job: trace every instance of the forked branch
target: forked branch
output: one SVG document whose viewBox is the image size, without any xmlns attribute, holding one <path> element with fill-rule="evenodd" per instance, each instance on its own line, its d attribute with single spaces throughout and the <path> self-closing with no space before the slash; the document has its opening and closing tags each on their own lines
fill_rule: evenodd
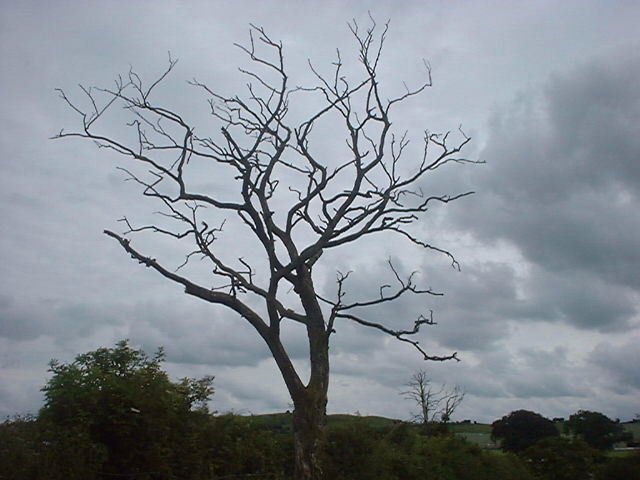
<svg viewBox="0 0 640 480">
<path fill-rule="evenodd" d="M 126 216 L 121 220 L 128 228 L 123 236 L 107 231 L 132 257 L 202 299 L 227 306 L 245 318 L 267 339 L 279 336 L 281 320 L 292 320 L 308 328 L 312 358 L 323 344 L 312 339 L 330 337 L 339 318 L 383 332 L 415 347 L 428 360 L 454 360 L 457 355 L 431 356 L 413 338 L 423 325 L 434 325 L 432 313 L 419 316 L 410 329 L 397 329 L 365 318 L 365 311 L 402 299 L 406 294 L 442 295 L 430 288 L 419 288 L 414 273 L 403 279 L 389 261 L 394 281 L 380 288 L 377 296 L 345 302 L 344 285 L 350 273 L 338 275 L 338 298 L 333 302 L 319 295 L 312 276 L 326 251 L 355 243 L 367 235 L 396 235 L 413 245 L 448 256 L 454 268 L 460 268 L 451 252 L 418 236 L 411 228 L 435 205 L 456 201 L 474 193 L 467 190 L 447 196 L 424 193 L 424 179 L 448 164 L 480 163 L 460 156 L 470 139 L 460 127 L 457 132 L 440 134 L 425 131 L 420 148 L 412 149 L 409 132 L 395 132 L 391 118 L 402 104 L 416 97 L 432 85 L 431 67 L 425 62 L 426 78 L 394 95 L 385 93 L 378 75 L 389 23 L 379 30 L 374 19 L 364 30 L 355 21 L 349 25 L 358 49 L 360 72 L 355 78 L 345 75 L 340 51 L 329 75 L 309 63 L 317 83 L 307 87 L 291 87 L 284 59 L 284 44 L 273 40 L 262 28 L 252 24 L 248 44 L 237 45 L 250 64 L 239 69 L 247 82 L 244 94 L 226 95 L 197 80 L 188 82 L 207 96 L 213 117 L 220 125 L 219 134 L 202 134 L 187 118 L 158 101 L 159 91 L 178 63 L 170 57 L 168 67 L 154 80 L 147 83 L 132 69 L 110 88 L 81 87 L 79 101 L 58 90 L 65 103 L 80 117 L 80 129 L 69 132 L 63 130 L 54 138 L 83 137 L 126 158 L 131 166 L 121 169 L 129 180 L 141 187 L 143 195 L 159 202 L 161 221 L 135 226 Z M 163 235 L 180 242 L 191 242 L 183 261 L 174 272 L 131 247 L 130 238 L 143 232 Z M 219 247 L 225 221 L 234 223 L 257 242 L 258 249 L 233 255 Z M 217 188 L 199 192 L 191 181 L 203 165 L 215 166 L 235 188 L 235 193 L 224 197 Z M 346 144 L 339 162 L 325 150 L 315 132 L 321 123 L 330 124 L 335 131 L 341 126 Z M 105 133 L 102 119 L 119 106 L 132 116 L 124 134 Z M 192 257 L 204 260 L 217 284 L 205 287 L 187 279 Z M 298 122 L 290 121 L 289 104 L 306 96 L 319 97 L 320 106 Z M 265 315 L 247 306 L 257 299 L 264 307 Z M 296 309 L 287 306 L 289 292 L 296 294 Z M 261 255 L 267 268 L 259 271 L 256 256 Z M 222 217 L 212 221 L 209 211 Z"/>
</svg>

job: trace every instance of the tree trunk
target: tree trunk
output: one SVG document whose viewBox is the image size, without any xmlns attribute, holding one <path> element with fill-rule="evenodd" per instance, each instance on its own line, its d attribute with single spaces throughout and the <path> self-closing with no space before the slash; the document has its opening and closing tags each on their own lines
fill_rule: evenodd
<svg viewBox="0 0 640 480">
<path fill-rule="evenodd" d="M 296 400 L 293 416 L 295 458 L 294 475 L 294 480 L 319 480 L 323 479 L 321 458 L 325 436 L 326 412 L 327 395 L 324 390 L 319 391 L 307 390 L 301 399 Z"/>
</svg>

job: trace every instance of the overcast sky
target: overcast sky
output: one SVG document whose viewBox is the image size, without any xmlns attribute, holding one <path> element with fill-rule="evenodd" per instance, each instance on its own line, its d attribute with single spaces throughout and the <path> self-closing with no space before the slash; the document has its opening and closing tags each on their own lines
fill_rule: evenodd
<svg viewBox="0 0 640 480">
<path fill-rule="evenodd" d="M 1 157 L 0 200 L 0 416 L 38 411 L 49 359 L 70 360 L 77 354 L 127 338 L 150 352 L 163 344 L 172 376 L 216 375 L 213 409 L 246 413 L 285 411 L 291 405 L 270 355 L 250 327 L 228 312 L 185 296 L 181 289 L 131 260 L 102 230 L 123 230 L 117 220 L 124 215 L 148 223 L 157 207 L 115 169 L 127 161 L 82 141 L 47 139 L 63 128 L 77 127 L 77 119 L 54 92 L 57 86 L 78 97 L 77 84 L 107 86 L 132 66 L 149 80 L 166 68 L 168 51 L 180 61 L 161 91 L 161 100 L 194 121 L 200 131 L 218 131 L 220 125 L 207 115 L 207 97 L 186 83 L 194 77 L 227 94 L 242 93 L 245 81 L 236 68 L 247 63 L 233 43 L 247 41 L 249 22 L 263 26 L 272 38 L 282 40 L 292 83 L 310 82 L 306 59 L 328 72 L 338 46 L 345 60 L 355 57 L 355 45 L 346 25 L 351 18 L 366 25 L 368 9 L 379 21 L 392 20 L 381 66 L 381 82 L 392 92 L 424 77 L 423 58 L 432 65 L 434 86 L 398 111 L 395 124 L 408 127 L 417 148 L 423 131 L 456 130 L 460 124 L 472 139 L 465 156 L 487 164 L 455 166 L 424 183 L 430 191 L 455 193 L 472 189 L 476 195 L 438 209 L 415 229 L 424 238 L 452 251 L 463 268 L 457 273 L 445 258 L 384 237 L 321 259 L 317 282 L 325 292 L 334 292 L 334 270 L 354 270 L 348 291 L 365 295 L 387 281 L 386 258 L 392 258 L 403 272 L 418 270 L 423 284 L 446 294 L 440 298 L 416 298 L 372 315 L 410 325 L 418 313 L 432 309 L 438 325 L 422 330 L 420 340 L 434 355 L 458 351 L 461 363 L 427 364 L 407 345 L 354 326 L 339 324 L 332 348 L 329 412 L 372 414 L 407 419 L 413 407 L 398 394 L 414 372 L 424 368 L 434 383 L 461 386 L 468 394 L 454 417 L 490 421 L 517 409 L 530 409 L 549 417 L 568 415 L 583 408 L 628 420 L 640 412 L 640 216 L 636 208 L 640 199 L 640 3 L 631 1 L 467 1 L 180 2 L 160 1 L 119 2 L 2 1 L 0 32 Z M 317 149 L 328 156 L 345 141 L 338 124 L 316 137 Z M 296 363 L 304 368 L 304 346 L 298 330 L 285 334 Z M 247 243 L 239 236 L 229 242 L 230 255 L 244 256 Z M 170 253 L 166 242 L 145 243 L 149 255 Z M 299 96 L 294 111 L 305 113 L 305 96 Z"/>
</svg>

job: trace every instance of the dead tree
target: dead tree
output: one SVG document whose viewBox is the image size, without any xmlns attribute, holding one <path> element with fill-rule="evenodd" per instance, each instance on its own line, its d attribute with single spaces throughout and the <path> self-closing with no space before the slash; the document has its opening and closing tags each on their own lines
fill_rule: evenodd
<svg viewBox="0 0 640 480">
<path fill-rule="evenodd" d="M 406 384 L 407 390 L 400 392 L 404 397 L 414 402 L 418 408 L 418 412 L 413 415 L 414 420 L 424 425 L 440 421 L 445 424 L 448 423 L 454 412 L 464 399 L 464 393 L 461 388 L 457 386 L 452 389 L 447 389 L 446 385 L 435 386 L 430 379 L 425 371 L 419 371 L 412 375 L 411 380 Z"/>
<path fill-rule="evenodd" d="M 442 399 L 441 395 L 445 387 L 436 390 L 425 371 L 419 371 L 414 374 L 411 379 L 406 385 L 408 389 L 400 393 L 405 397 L 414 402 L 418 408 L 418 412 L 413 415 L 414 420 L 422 424 L 427 424 L 436 420 L 439 412 L 439 406 Z"/>
<path fill-rule="evenodd" d="M 443 397 L 441 402 L 440 417 L 441 421 L 446 424 L 450 421 L 451 417 L 455 411 L 465 398 L 465 393 L 458 385 L 451 390 L 446 391 Z"/>
<path fill-rule="evenodd" d="M 368 318 L 367 311 L 410 294 L 439 295 L 435 291 L 418 287 L 413 273 L 406 277 L 388 261 L 394 284 L 382 286 L 371 298 L 346 302 L 345 288 L 350 273 L 338 273 L 336 295 L 322 295 L 314 281 L 313 268 L 324 252 L 348 246 L 372 235 L 397 235 L 412 244 L 447 256 L 455 268 L 459 267 L 451 253 L 420 238 L 409 229 L 433 204 L 445 204 L 471 194 L 431 195 L 420 189 L 421 180 L 446 164 L 468 162 L 457 155 L 470 140 L 461 129 L 451 134 L 425 133 L 416 157 L 403 161 L 409 142 L 407 133 L 394 133 L 391 118 L 394 108 L 431 87 L 431 71 L 426 63 L 425 81 L 389 99 L 383 93 L 377 72 L 388 25 L 378 35 L 374 21 L 363 31 L 355 22 L 349 25 L 358 49 L 361 76 L 355 82 L 344 77 L 340 51 L 328 77 L 308 63 L 318 83 L 311 87 L 292 86 L 285 67 L 282 44 L 271 39 L 263 29 L 252 25 L 249 43 L 238 47 L 247 55 L 252 67 L 240 69 L 248 81 L 246 95 L 225 96 L 197 80 L 189 82 L 208 96 L 213 118 L 221 125 L 219 133 L 200 134 L 186 118 L 156 100 L 156 91 L 177 63 L 170 57 L 168 69 L 154 81 L 146 83 L 133 71 L 118 79 L 113 88 L 82 87 L 77 101 L 60 90 L 61 97 L 81 118 L 81 127 L 74 131 L 61 131 L 55 138 L 82 137 L 127 158 L 126 176 L 141 187 L 143 195 L 157 201 L 163 209 L 155 222 L 139 225 L 124 217 L 125 233 L 105 230 L 133 259 L 183 287 L 186 294 L 230 309 L 252 326 L 268 346 L 294 403 L 295 457 L 295 479 L 320 479 L 319 451 L 322 443 L 329 381 L 329 344 L 332 334 L 346 321 L 378 330 L 414 347 L 426 360 L 443 361 L 456 358 L 456 354 L 430 355 L 413 337 L 422 326 L 433 324 L 432 316 L 418 316 L 409 329 L 381 323 Z M 190 246 L 179 269 L 142 251 L 133 238 L 142 233 L 154 233 Z M 307 333 L 310 371 L 308 379 L 301 378 L 281 340 L 281 330 L 291 324 L 301 325 Z M 206 163 L 235 187 L 235 196 L 197 188 L 197 171 Z M 219 240 L 233 221 L 253 238 L 256 248 L 243 252 L 219 248 Z M 101 128 L 103 119 L 121 105 L 131 117 L 125 136 Z M 290 122 L 290 105 L 310 96 L 318 107 L 302 121 Z M 338 128 L 344 129 L 344 159 L 325 158 L 319 146 L 340 137 Z M 209 263 L 210 281 L 192 273 L 194 257 Z M 332 138 L 317 139 L 313 133 L 321 122 L 331 122 Z M 260 252 L 260 261 L 249 259 Z"/>
</svg>

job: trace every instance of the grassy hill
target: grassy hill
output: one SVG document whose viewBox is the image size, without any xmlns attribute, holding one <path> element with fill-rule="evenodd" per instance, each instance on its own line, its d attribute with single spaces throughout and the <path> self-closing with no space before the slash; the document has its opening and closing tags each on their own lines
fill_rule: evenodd
<svg viewBox="0 0 640 480">
<path fill-rule="evenodd" d="M 327 423 L 329 428 L 339 428 L 364 424 L 368 427 L 381 432 L 386 432 L 391 430 L 395 426 L 402 424 L 407 424 L 414 428 L 419 429 L 419 425 L 405 422 L 400 420 L 387 418 L 378 416 L 364 416 L 345 414 L 328 415 Z M 490 447 L 493 445 L 490 438 L 491 428 L 490 424 L 466 423 L 452 423 L 449 425 L 450 431 L 484 448 Z M 291 433 L 293 428 L 292 423 L 292 415 L 289 413 L 277 413 L 273 414 L 253 415 L 244 417 L 249 424 L 256 426 L 260 426 L 279 433 Z"/>
<path fill-rule="evenodd" d="M 375 416 L 363 416 L 344 414 L 328 415 L 328 427 L 341 427 L 363 423 L 373 429 L 383 431 L 391 429 L 393 426 L 404 422 L 398 420 Z M 293 429 L 291 413 L 276 413 L 274 414 L 251 415 L 245 417 L 250 424 L 257 426 L 263 426 L 273 431 L 285 433 L 292 432 Z"/>
<path fill-rule="evenodd" d="M 449 427 L 450 431 L 458 435 L 463 437 L 468 441 L 477 445 L 483 448 L 495 448 L 495 444 L 491 439 L 491 424 L 469 423 L 452 423 Z"/>
<path fill-rule="evenodd" d="M 350 425 L 366 424 L 369 428 L 383 432 L 390 431 L 395 425 L 408 423 L 400 420 L 376 416 L 364 416 L 345 414 L 328 415 L 328 428 L 348 427 Z M 453 433 L 464 438 L 468 441 L 483 448 L 496 448 L 491 439 L 491 424 L 454 422 L 449 425 L 449 430 Z M 288 413 L 277 413 L 275 414 L 253 415 L 245 417 L 246 421 L 256 426 L 262 426 L 279 433 L 292 433 L 292 415 Z M 634 435 L 635 442 L 640 439 L 640 422 L 627 422 L 622 425 Z M 561 434 L 563 433 L 563 425 L 560 421 L 557 426 Z M 419 425 L 411 424 L 416 429 L 420 428 Z"/>
</svg>

